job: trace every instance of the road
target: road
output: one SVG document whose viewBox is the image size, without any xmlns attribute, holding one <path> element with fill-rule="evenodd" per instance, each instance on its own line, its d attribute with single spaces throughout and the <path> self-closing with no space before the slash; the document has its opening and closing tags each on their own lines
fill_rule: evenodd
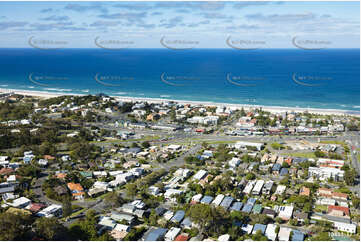
<svg viewBox="0 0 361 242">
<path fill-rule="evenodd" d="M 48 177 L 48 173 L 44 172 L 41 172 L 38 179 L 36 181 L 32 188 L 32 189 L 39 200 L 40 202 L 48 205 L 53 204 L 61 204 L 60 202 L 53 200 L 48 199 L 45 195 L 42 189 L 42 186 L 44 182 L 47 178 Z"/>
</svg>

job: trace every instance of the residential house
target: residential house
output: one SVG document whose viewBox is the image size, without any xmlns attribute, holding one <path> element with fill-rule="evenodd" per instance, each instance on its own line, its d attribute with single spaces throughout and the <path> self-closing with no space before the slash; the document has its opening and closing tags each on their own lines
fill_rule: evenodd
<svg viewBox="0 0 361 242">
<path fill-rule="evenodd" d="M 85 199 L 84 198 L 85 193 L 83 188 L 81 185 L 82 184 L 77 183 L 68 183 L 67 185 L 72 194 L 73 198 L 77 200 Z"/>
</svg>

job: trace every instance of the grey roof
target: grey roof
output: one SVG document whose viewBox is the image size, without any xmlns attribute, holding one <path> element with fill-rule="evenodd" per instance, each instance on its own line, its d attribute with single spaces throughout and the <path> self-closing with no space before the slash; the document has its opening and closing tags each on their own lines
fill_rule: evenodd
<svg viewBox="0 0 361 242">
<path fill-rule="evenodd" d="M 148 233 L 144 240 L 147 241 L 156 241 L 162 239 L 162 238 L 166 233 L 169 230 L 162 228 L 152 228 Z"/>
<path fill-rule="evenodd" d="M 276 214 L 276 212 L 274 210 L 266 208 L 264 208 L 262 212 L 262 214 L 270 215 L 275 216 Z"/>
<path fill-rule="evenodd" d="M 289 174 L 288 173 L 288 168 L 283 168 L 280 170 L 280 174 L 281 176 Z"/>
<path fill-rule="evenodd" d="M 291 241 L 303 241 L 304 239 L 304 235 L 301 231 L 297 230 L 291 230 L 293 231 L 293 235 L 292 236 Z"/>
<path fill-rule="evenodd" d="M 4 193 L 13 192 L 15 191 L 15 185 L 7 185 L 9 186 L 2 185 L 4 186 L 0 187 L 0 194 Z"/>
<path fill-rule="evenodd" d="M 211 196 L 205 196 L 201 199 L 200 203 L 206 204 L 210 204 L 213 200 L 214 198 Z"/>
<path fill-rule="evenodd" d="M 256 230 L 261 230 L 262 234 L 264 234 L 266 229 L 266 225 L 260 224 L 255 224 L 253 230 L 252 234 L 253 233 L 254 234 L 258 231 Z"/>
<path fill-rule="evenodd" d="M 250 204 L 254 205 L 257 199 L 256 198 L 252 198 L 252 197 L 248 199 L 247 202 L 249 204 Z"/>
<path fill-rule="evenodd" d="M 182 222 L 181 224 L 182 226 L 191 227 L 192 226 L 192 222 L 189 217 L 186 217 Z"/>
<path fill-rule="evenodd" d="M 253 205 L 248 203 L 246 203 L 243 208 L 242 211 L 243 212 L 250 213 L 253 207 Z"/>
<path fill-rule="evenodd" d="M 306 158 L 299 157 L 295 157 L 293 160 L 294 163 L 300 163 L 308 161 L 308 159 Z"/>
<path fill-rule="evenodd" d="M 243 205 L 243 203 L 241 202 L 234 202 L 230 209 L 231 210 L 233 210 L 240 211 Z"/>
<path fill-rule="evenodd" d="M 129 222 L 133 220 L 134 218 L 134 216 L 127 214 L 123 213 L 111 212 L 111 218 L 117 221 L 120 221 L 125 220 Z"/>
<path fill-rule="evenodd" d="M 178 210 L 175 214 L 171 219 L 172 222 L 179 223 L 182 221 L 185 215 L 185 211 L 181 210 Z"/>
<path fill-rule="evenodd" d="M 231 205 L 234 200 L 234 198 L 230 196 L 226 196 L 222 201 L 220 205 L 221 206 L 225 208 L 226 209 L 228 209 Z"/>
<path fill-rule="evenodd" d="M 273 165 L 272 170 L 273 171 L 279 171 L 281 169 L 281 165 L 277 163 Z"/>
<path fill-rule="evenodd" d="M 155 213 L 159 216 L 163 215 L 166 211 L 166 209 L 165 208 L 158 206 L 160 207 L 155 208 Z"/>
<path fill-rule="evenodd" d="M 141 148 L 137 147 L 133 147 L 135 148 L 130 148 L 125 151 L 127 153 L 137 153 L 141 152 Z"/>
</svg>

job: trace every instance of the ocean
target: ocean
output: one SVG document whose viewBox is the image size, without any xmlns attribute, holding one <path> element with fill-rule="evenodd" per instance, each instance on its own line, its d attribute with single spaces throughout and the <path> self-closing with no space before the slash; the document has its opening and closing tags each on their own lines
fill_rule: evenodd
<svg viewBox="0 0 361 242">
<path fill-rule="evenodd" d="M 240 104 L 308 108 L 337 109 L 355 111 L 360 110 L 360 49 L 325 49 L 321 50 L 279 49 L 240 50 L 232 49 L 200 49 L 182 50 L 160 49 L 127 49 L 119 50 L 95 49 L 63 49 L 53 50 L 29 49 L 0 49 L 0 88 L 16 89 L 60 93 L 93 94 L 102 93 L 112 96 L 122 96 L 194 101 Z"/>
</svg>

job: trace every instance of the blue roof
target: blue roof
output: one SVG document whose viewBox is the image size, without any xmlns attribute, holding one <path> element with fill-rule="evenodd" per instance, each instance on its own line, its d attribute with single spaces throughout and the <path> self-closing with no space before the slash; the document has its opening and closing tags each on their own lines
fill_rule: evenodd
<svg viewBox="0 0 361 242">
<path fill-rule="evenodd" d="M 291 241 L 303 241 L 304 239 L 304 235 L 301 231 L 297 230 L 291 230 L 293 231 L 293 235 L 292 236 Z"/>
<path fill-rule="evenodd" d="M 192 222 L 189 217 L 187 217 L 182 221 L 181 225 L 184 226 L 191 227 L 192 226 Z"/>
<path fill-rule="evenodd" d="M 241 207 L 242 209 L 243 203 L 241 202 L 237 202 L 233 203 L 233 204 L 230 209 L 231 210 L 233 210 L 240 211 Z"/>
<path fill-rule="evenodd" d="M 252 198 L 252 197 L 248 199 L 247 202 L 249 204 L 250 204 L 254 205 L 257 200 L 256 198 Z"/>
<path fill-rule="evenodd" d="M 158 228 L 153 230 L 152 230 L 145 239 L 145 241 L 156 241 L 160 239 L 160 238 L 164 236 L 167 231 L 167 229 L 162 228 Z"/>
<path fill-rule="evenodd" d="M 280 170 L 280 174 L 281 176 L 284 175 L 288 174 L 288 168 L 283 168 Z"/>
<path fill-rule="evenodd" d="M 277 163 L 273 165 L 272 170 L 273 171 L 279 171 L 281 169 L 281 165 Z"/>
<path fill-rule="evenodd" d="M 185 211 L 181 210 L 178 210 L 172 218 L 171 221 L 176 223 L 180 223 L 183 219 L 185 215 Z"/>
<path fill-rule="evenodd" d="M 200 202 L 205 204 L 209 204 L 213 201 L 213 197 L 211 196 L 204 196 L 201 200 Z"/>
<path fill-rule="evenodd" d="M 234 221 L 233 224 L 234 226 L 241 227 L 242 226 L 242 222 L 240 221 Z"/>
<path fill-rule="evenodd" d="M 264 234 L 266 229 L 266 225 L 260 224 L 255 224 L 253 230 L 252 234 L 254 234 L 258 231 L 256 230 L 261 230 L 262 234 Z"/>
<path fill-rule="evenodd" d="M 221 206 L 225 208 L 226 209 L 228 209 L 234 200 L 233 197 L 229 196 L 226 196 L 222 201 L 220 205 Z"/>
<path fill-rule="evenodd" d="M 250 213 L 253 207 L 253 205 L 248 203 L 246 203 L 243 208 L 242 211 L 243 212 Z"/>
</svg>

